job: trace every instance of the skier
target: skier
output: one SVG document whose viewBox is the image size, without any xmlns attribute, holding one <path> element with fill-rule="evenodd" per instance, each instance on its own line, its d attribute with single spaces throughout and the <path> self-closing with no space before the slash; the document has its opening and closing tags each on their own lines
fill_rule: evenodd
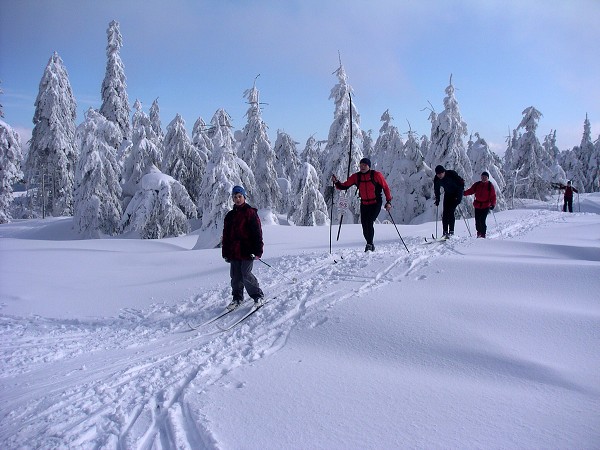
<svg viewBox="0 0 600 450">
<path fill-rule="evenodd" d="M 571 185 L 571 181 L 569 180 L 566 185 L 560 184 L 558 188 L 565 191 L 564 196 L 563 212 L 567 212 L 567 206 L 569 211 L 571 214 L 573 211 L 573 192 L 578 193 L 578 190 Z"/>
<path fill-rule="evenodd" d="M 376 250 L 373 243 L 374 235 L 374 223 L 380 213 L 383 201 L 382 198 L 382 190 L 385 195 L 386 201 L 384 208 L 388 211 L 391 207 L 392 196 L 388 185 L 382 173 L 371 169 L 371 161 L 367 158 L 362 158 L 359 163 L 359 172 L 353 174 L 343 183 L 334 175 L 332 175 L 332 180 L 338 190 L 346 190 L 355 185 L 357 186 L 361 202 L 360 211 L 363 234 L 366 241 L 365 252 Z"/>
<path fill-rule="evenodd" d="M 440 187 L 444 187 L 444 197 L 442 217 L 443 235 L 447 238 L 454 234 L 455 216 L 455 210 L 462 200 L 464 187 L 464 179 L 458 175 L 457 171 L 451 170 L 447 170 L 441 165 L 437 165 L 435 169 L 436 174 L 433 178 L 435 199 L 435 205 L 438 206 L 440 199 Z"/>
<path fill-rule="evenodd" d="M 474 195 L 473 205 L 475 209 L 475 226 L 478 238 L 485 238 L 487 229 L 486 222 L 486 218 L 490 210 L 493 210 L 496 204 L 496 194 L 494 186 L 489 180 L 489 173 L 485 170 L 481 175 L 481 181 L 477 181 L 468 189 L 464 193 L 465 196 Z"/>
<path fill-rule="evenodd" d="M 246 193 L 244 188 L 240 186 L 234 186 L 232 190 L 232 196 L 234 204 L 233 209 L 226 214 L 224 221 L 224 226 L 222 240 L 222 255 L 226 262 L 230 263 L 230 270 L 232 293 L 233 299 L 226 309 L 232 310 L 238 307 L 242 302 L 245 288 L 248 294 L 254 301 L 256 306 L 262 305 L 264 296 L 258 281 L 252 272 L 254 259 L 259 259 L 263 253 L 263 243 L 261 223 L 256 209 L 246 203 Z"/>
</svg>

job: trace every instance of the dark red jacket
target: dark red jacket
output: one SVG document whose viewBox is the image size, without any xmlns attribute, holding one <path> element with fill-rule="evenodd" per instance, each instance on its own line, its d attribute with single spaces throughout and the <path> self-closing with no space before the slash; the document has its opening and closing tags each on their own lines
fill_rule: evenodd
<svg viewBox="0 0 600 450">
<path fill-rule="evenodd" d="M 226 214 L 224 221 L 224 225 L 222 241 L 222 257 L 229 260 L 252 260 L 251 253 L 260 258 L 263 253 L 263 243 L 261 223 L 256 209 L 245 203 L 240 206 L 234 205 L 233 209 Z"/>
<path fill-rule="evenodd" d="M 464 193 L 465 196 L 475 194 L 475 196 L 473 204 L 476 209 L 482 209 L 491 207 L 496 205 L 496 194 L 494 186 L 490 181 L 485 182 L 477 181 L 468 189 Z"/>
<path fill-rule="evenodd" d="M 571 186 L 566 185 L 568 186 L 560 185 L 562 186 L 558 189 L 565 190 L 564 197 L 566 199 L 572 199 L 573 197 L 573 192 L 578 193 L 578 190 L 575 188 Z"/>
<path fill-rule="evenodd" d="M 338 181 L 335 185 L 337 189 L 346 190 L 354 185 L 358 186 L 359 194 L 362 205 L 370 205 L 378 203 L 382 203 L 381 196 L 381 192 L 383 191 L 387 202 L 392 200 L 390 189 L 384 177 L 380 172 L 374 170 L 370 170 L 366 173 L 357 172 L 353 174 L 343 183 Z"/>
</svg>

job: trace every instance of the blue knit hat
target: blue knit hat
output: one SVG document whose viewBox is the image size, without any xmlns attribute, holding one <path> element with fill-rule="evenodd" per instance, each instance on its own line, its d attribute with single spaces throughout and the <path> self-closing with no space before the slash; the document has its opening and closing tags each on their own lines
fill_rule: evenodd
<svg viewBox="0 0 600 450">
<path fill-rule="evenodd" d="M 238 193 L 241 193 L 246 199 L 246 192 L 244 188 L 236 185 L 236 186 L 233 187 L 232 192 L 232 196 L 233 196 Z"/>
<path fill-rule="evenodd" d="M 363 163 L 369 166 L 370 167 L 371 167 L 371 163 L 370 159 L 365 157 L 360 160 L 360 164 L 364 164 Z"/>
</svg>

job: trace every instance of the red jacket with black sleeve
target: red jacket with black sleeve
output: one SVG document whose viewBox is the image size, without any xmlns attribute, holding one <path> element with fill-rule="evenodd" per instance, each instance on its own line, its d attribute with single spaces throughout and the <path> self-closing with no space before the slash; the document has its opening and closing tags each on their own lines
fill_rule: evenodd
<svg viewBox="0 0 600 450">
<path fill-rule="evenodd" d="M 252 260 L 252 254 L 260 258 L 263 253 L 263 241 L 261 223 L 256 209 L 245 203 L 239 206 L 234 205 L 233 209 L 226 214 L 224 221 L 224 225 L 222 241 L 222 257 L 228 260 Z"/>
<path fill-rule="evenodd" d="M 391 203 L 392 196 L 388 185 L 384 177 L 380 172 L 374 170 L 370 170 L 366 173 L 358 172 L 353 174 L 343 183 L 339 181 L 335 183 L 336 188 L 342 190 L 346 190 L 355 185 L 358 187 L 361 204 L 366 205 L 371 205 L 382 202 L 381 196 L 382 190 L 385 195 L 386 201 Z"/>
<path fill-rule="evenodd" d="M 477 181 L 468 189 L 464 193 L 465 196 L 475 194 L 473 204 L 476 209 L 482 209 L 491 207 L 496 205 L 496 194 L 494 186 L 490 181 L 485 182 Z"/>
</svg>

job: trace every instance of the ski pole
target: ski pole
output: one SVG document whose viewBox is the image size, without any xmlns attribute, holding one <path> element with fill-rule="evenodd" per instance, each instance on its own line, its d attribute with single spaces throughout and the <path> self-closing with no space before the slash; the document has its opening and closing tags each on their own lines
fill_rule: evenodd
<svg viewBox="0 0 600 450">
<path fill-rule="evenodd" d="M 332 237 L 333 215 L 334 199 L 335 189 L 335 185 L 334 183 L 332 187 L 331 198 L 331 204 L 330 217 L 329 244 L 330 254 L 332 254 Z"/>
<path fill-rule="evenodd" d="M 462 217 L 465 222 L 467 229 L 469 233 L 470 237 L 472 237 L 472 234 L 470 228 L 468 224 L 468 222 L 464 214 L 460 205 L 460 204 L 458 205 L 459 213 L 460 213 Z"/>
<path fill-rule="evenodd" d="M 439 205 L 440 204 L 436 205 L 436 239 L 438 239 L 438 215 L 439 209 Z"/>
<path fill-rule="evenodd" d="M 496 228 L 498 231 L 501 237 L 503 237 L 501 229 L 499 227 L 495 214 L 494 210 L 492 208 L 492 214 L 494 218 L 496 226 Z"/>
<path fill-rule="evenodd" d="M 297 279 L 295 277 L 291 278 L 287 275 L 281 271 L 275 268 L 261 259 L 261 258 L 254 256 L 256 255 L 251 254 L 250 256 L 254 259 L 256 259 L 263 263 L 264 264 L 289 280 L 293 283 L 296 283 Z"/>
<path fill-rule="evenodd" d="M 389 216 L 399 236 L 407 251 L 407 252 L 411 253 L 410 252 L 405 243 L 399 231 L 389 210 L 387 210 Z"/>
</svg>

